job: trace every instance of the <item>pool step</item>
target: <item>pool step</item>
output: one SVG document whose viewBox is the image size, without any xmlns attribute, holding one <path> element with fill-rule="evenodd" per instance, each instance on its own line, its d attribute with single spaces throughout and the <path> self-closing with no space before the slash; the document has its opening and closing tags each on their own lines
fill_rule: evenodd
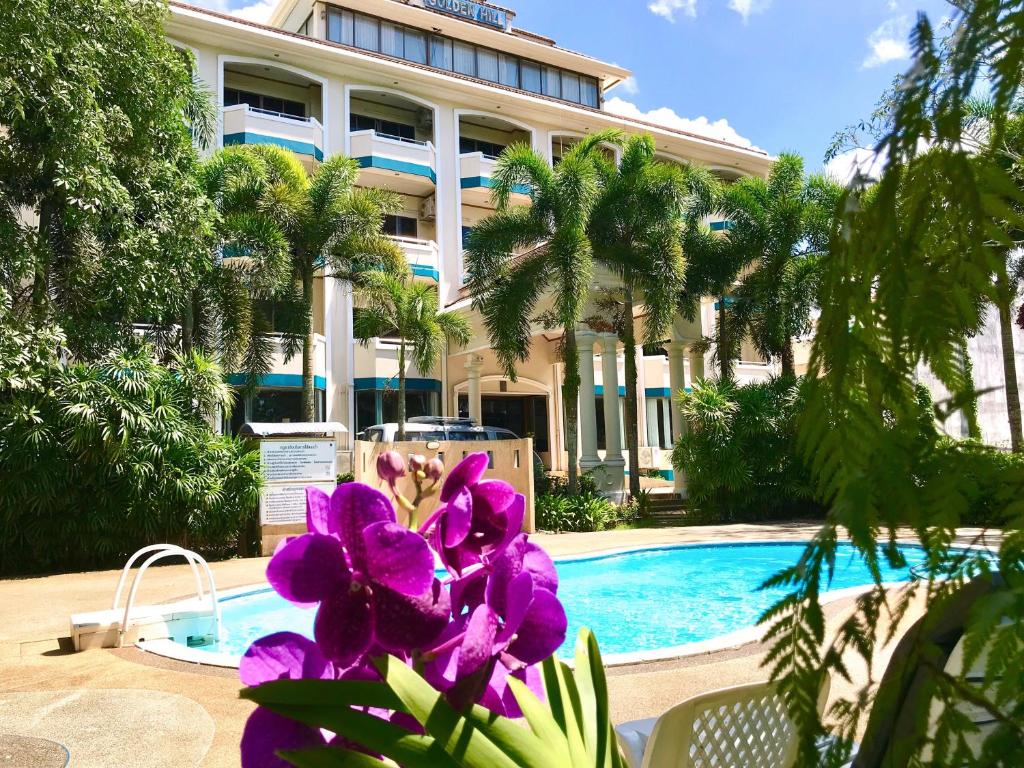
<svg viewBox="0 0 1024 768">
<path fill-rule="evenodd" d="M 686 509 L 686 502 L 680 495 L 674 494 L 651 494 L 648 498 L 648 518 L 657 521 L 668 521 L 679 520 L 684 516 Z"/>
</svg>

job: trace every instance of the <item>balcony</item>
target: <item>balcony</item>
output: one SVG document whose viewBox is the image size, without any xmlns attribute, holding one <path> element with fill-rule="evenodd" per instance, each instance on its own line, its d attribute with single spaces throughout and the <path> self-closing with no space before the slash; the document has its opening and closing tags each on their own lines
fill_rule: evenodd
<svg viewBox="0 0 1024 768">
<path fill-rule="evenodd" d="M 438 244 L 434 241 L 392 236 L 391 239 L 399 245 L 405 253 L 408 262 L 415 277 L 438 281 L 440 260 Z"/>
<path fill-rule="evenodd" d="M 283 338 L 271 333 L 270 338 L 276 345 L 271 357 L 270 372 L 260 376 L 259 383 L 261 387 L 282 388 L 302 388 L 302 356 L 300 351 L 287 361 L 283 347 Z M 313 359 L 314 387 L 320 389 L 326 389 L 326 352 L 327 346 L 325 337 L 318 333 L 314 335 Z M 228 376 L 229 383 L 238 385 L 245 384 L 245 374 L 235 373 Z"/>
<path fill-rule="evenodd" d="M 382 134 L 372 130 L 350 132 L 349 156 L 355 158 L 363 170 L 360 181 L 367 186 L 386 188 L 404 194 L 422 196 L 433 192 L 436 182 L 436 164 L 435 149 L 432 143 Z"/>
<path fill-rule="evenodd" d="M 492 180 L 495 174 L 495 170 L 498 158 L 481 152 L 460 154 L 460 184 L 462 192 L 462 203 L 469 205 L 488 207 L 493 207 L 491 199 Z M 516 185 L 511 202 L 515 204 L 526 204 L 529 200 L 529 188 L 524 185 Z"/>
<path fill-rule="evenodd" d="M 323 161 L 323 126 L 313 117 L 301 118 L 260 109 L 245 104 L 223 107 L 223 142 L 224 146 L 248 144 L 272 144 L 294 152 L 307 168 L 312 168 L 314 163 Z"/>
</svg>

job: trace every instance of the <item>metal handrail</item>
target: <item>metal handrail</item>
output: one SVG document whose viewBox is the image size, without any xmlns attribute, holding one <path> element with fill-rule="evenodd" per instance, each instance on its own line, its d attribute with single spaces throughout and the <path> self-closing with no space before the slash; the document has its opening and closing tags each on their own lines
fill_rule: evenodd
<svg viewBox="0 0 1024 768">
<path fill-rule="evenodd" d="M 201 600 L 204 596 L 203 588 L 197 562 L 192 556 L 202 559 L 198 555 L 177 545 L 169 544 L 156 544 L 141 548 L 131 556 L 122 570 L 111 606 L 111 610 L 117 609 L 128 573 L 133 565 L 142 555 L 159 550 L 164 551 L 172 551 L 185 557 L 190 566 L 194 576 L 197 594 Z"/>
<path fill-rule="evenodd" d="M 154 551 L 152 555 L 145 560 L 135 575 L 125 606 L 123 617 L 119 627 L 117 647 L 122 647 L 124 638 L 127 631 L 132 607 L 143 575 L 150 565 L 166 557 L 183 556 L 193 566 L 197 563 L 202 566 L 207 578 L 213 623 L 213 637 L 218 640 L 220 635 L 221 613 L 214 578 L 206 560 L 196 553 L 174 545 L 164 544 L 147 547 L 134 554 L 128 563 L 133 563 L 146 551 Z M 204 599 L 200 585 L 197 590 L 200 603 Z M 118 598 L 122 584 L 119 583 L 118 594 L 114 596 Z"/>
</svg>

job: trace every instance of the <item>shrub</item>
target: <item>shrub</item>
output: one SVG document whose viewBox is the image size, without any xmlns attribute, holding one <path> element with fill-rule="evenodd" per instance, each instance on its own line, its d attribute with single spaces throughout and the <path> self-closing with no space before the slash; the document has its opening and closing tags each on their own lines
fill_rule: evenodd
<svg viewBox="0 0 1024 768">
<path fill-rule="evenodd" d="M 233 552 L 256 507 L 260 482 L 259 457 L 236 439 L 216 435 L 205 416 L 227 400 L 228 391 L 219 368 L 198 355 L 174 358 L 168 366 L 158 365 L 149 346 L 139 343 L 134 349 L 108 354 L 95 363 L 60 364 L 61 337 L 55 332 L 17 331 L 0 315 L 0 528 L 0 572 L 11 574 L 105 567 L 121 564 L 131 552 L 143 545 L 163 541 L 182 544 L 215 557 Z"/>
<path fill-rule="evenodd" d="M 535 497 L 536 524 L 539 529 L 557 532 L 586 532 L 604 530 L 615 526 L 627 517 L 620 508 L 598 492 L 593 479 L 586 474 L 579 478 L 578 492 L 573 495 L 569 495 L 567 481 L 563 478 L 553 477 L 549 478 L 549 490 Z"/>
<path fill-rule="evenodd" d="M 673 466 L 686 473 L 690 497 L 705 522 L 775 519 L 785 517 L 821 516 L 823 508 L 814 500 L 810 473 L 796 451 L 796 423 L 802 407 L 801 380 L 777 378 L 766 382 L 739 386 L 729 381 L 705 381 L 681 396 L 681 410 L 688 429 L 673 451 Z"/>
</svg>

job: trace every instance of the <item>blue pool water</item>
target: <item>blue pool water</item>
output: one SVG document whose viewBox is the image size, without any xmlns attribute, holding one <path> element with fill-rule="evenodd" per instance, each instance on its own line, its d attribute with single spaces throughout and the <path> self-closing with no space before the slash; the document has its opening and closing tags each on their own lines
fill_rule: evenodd
<svg viewBox="0 0 1024 768">
<path fill-rule="evenodd" d="M 657 650 L 707 640 L 753 626 L 762 613 L 785 591 L 781 589 L 758 591 L 759 585 L 767 578 L 797 561 L 805 547 L 802 543 L 696 545 L 654 549 L 558 562 L 559 594 L 568 614 L 569 633 L 560 654 L 570 656 L 577 631 L 585 625 L 595 632 L 604 655 Z M 299 609 L 268 590 L 222 600 L 222 631 L 220 643 L 202 650 L 241 655 L 254 639 L 275 631 L 292 630 L 311 636 L 315 611 Z M 849 545 L 840 545 L 834 578 L 828 589 L 835 590 L 871 584 L 870 574 L 861 559 Z M 883 579 L 890 582 L 908 580 L 908 570 L 884 567 Z M 921 549 L 906 546 L 903 551 L 910 567 L 924 561 Z"/>
</svg>

